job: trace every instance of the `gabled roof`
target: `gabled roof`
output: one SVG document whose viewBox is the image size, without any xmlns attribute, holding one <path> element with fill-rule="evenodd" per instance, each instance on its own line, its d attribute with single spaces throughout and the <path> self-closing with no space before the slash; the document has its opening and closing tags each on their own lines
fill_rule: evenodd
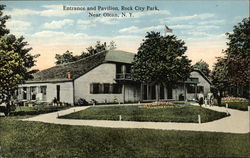
<svg viewBox="0 0 250 158">
<path fill-rule="evenodd" d="M 135 54 L 133 53 L 131 53 L 119 50 L 111 50 L 106 54 L 105 61 L 108 62 L 117 62 L 131 64 L 133 61 Z"/>
<path fill-rule="evenodd" d="M 115 50 L 112 50 L 108 51 L 104 51 L 96 54 L 77 61 L 65 64 L 61 64 L 38 72 L 33 75 L 34 79 L 26 81 L 26 83 L 47 82 L 60 82 L 71 81 L 83 75 L 101 64 L 107 62 L 131 63 L 133 60 L 135 54 L 123 51 Z M 70 79 L 67 78 L 67 73 L 69 73 L 69 71 L 72 75 L 72 78 Z"/>
<path fill-rule="evenodd" d="M 201 75 L 211 86 L 212 83 L 211 82 L 205 74 L 201 71 L 197 69 L 193 69 L 192 71 L 195 71 L 201 74 Z"/>
</svg>

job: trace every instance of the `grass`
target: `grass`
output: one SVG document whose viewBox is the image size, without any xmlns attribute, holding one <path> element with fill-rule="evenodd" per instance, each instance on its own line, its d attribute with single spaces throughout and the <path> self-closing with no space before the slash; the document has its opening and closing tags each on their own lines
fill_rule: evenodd
<svg viewBox="0 0 250 158">
<path fill-rule="evenodd" d="M 53 112 L 69 108 L 65 106 L 37 106 L 31 107 L 23 106 L 19 106 L 17 107 L 16 107 L 15 111 L 11 112 L 10 115 L 18 116 L 31 115 L 36 115 L 46 113 Z"/>
<path fill-rule="evenodd" d="M 227 103 L 229 108 L 234 109 L 240 110 L 243 111 L 248 111 L 248 106 L 250 106 L 250 102 L 249 101 L 247 102 L 222 102 L 221 106 L 224 106 L 225 108 L 226 104 Z"/>
<path fill-rule="evenodd" d="M 202 132 L 180 131 L 171 131 L 144 129 L 118 129 L 94 127 L 78 126 L 59 125 L 34 122 L 26 122 L 12 119 L 16 117 L 2 117 L 0 120 L 0 157 L 9 158 L 45 158 L 65 158 L 76 157 L 80 158 L 87 157 L 166 157 L 181 157 L 179 158 L 188 157 L 245 157 L 250 156 L 249 146 L 250 148 L 249 134 L 234 134 L 220 133 Z"/>
<path fill-rule="evenodd" d="M 201 115 L 201 121 L 203 122 L 207 122 L 219 119 L 227 116 L 227 114 L 225 113 L 215 111 L 195 106 L 181 106 L 162 108 L 145 108 L 138 106 L 114 106 L 104 107 L 98 106 L 100 107 L 91 107 L 85 110 L 74 113 L 68 115 L 62 116 L 59 118 L 76 119 L 86 119 L 109 120 L 119 120 L 119 115 L 122 115 L 122 120 L 131 121 L 144 121 L 167 122 L 198 122 L 198 114 Z"/>
</svg>

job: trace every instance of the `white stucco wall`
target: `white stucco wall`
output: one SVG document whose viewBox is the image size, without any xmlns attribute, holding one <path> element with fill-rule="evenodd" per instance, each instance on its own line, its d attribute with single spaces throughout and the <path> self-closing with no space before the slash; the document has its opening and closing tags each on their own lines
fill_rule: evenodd
<svg viewBox="0 0 250 158">
<path fill-rule="evenodd" d="M 203 86 L 204 90 L 204 93 L 203 94 L 205 98 L 210 91 L 210 85 L 208 81 L 198 72 L 197 71 L 193 71 L 193 73 L 192 71 L 190 77 L 194 78 L 198 78 L 199 82 L 197 85 L 198 86 Z M 196 99 L 199 94 L 198 92 L 196 97 L 195 93 L 187 93 L 187 99 L 189 100 Z"/>
<path fill-rule="evenodd" d="M 57 91 L 56 86 L 59 85 L 60 85 L 60 101 L 68 103 L 73 104 L 73 83 L 71 82 L 63 82 L 59 83 L 34 83 L 22 84 L 17 87 L 34 87 L 47 86 L 46 93 L 46 102 L 51 102 L 55 96 L 56 98 L 57 96 Z"/>
<path fill-rule="evenodd" d="M 125 102 L 138 102 L 140 99 L 141 92 L 140 91 L 140 85 L 125 85 Z"/>
<path fill-rule="evenodd" d="M 203 77 L 199 72 L 195 71 L 194 71 L 192 72 L 191 73 L 191 77 L 198 78 L 199 80 L 198 86 L 203 86 L 204 88 L 204 96 L 208 96 L 207 95 L 210 91 L 210 86 L 211 86 L 208 81 L 204 78 Z"/>
<path fill-rule="evenodd" d="M 204 78 L 203 77 L 199 72 L 196 71 L 192 71 L 194 72 L 191 72 L 190 77 L 193 78 L 198 78 L 199 82 L 197 85 L 198 86 L 203 86 L 204 88 L 204 93 L 203 93 L 206 98 L 207 95 L 209 91 L 210 93 L 210 85 L 208 81 Z M 179 100 L 179 95 L 182 94 L 185 96 L 185 92 L 186 90 L 186 96 L 187 100 L 191 100 L 196 99 L 196 97 L 195 93 L 187 93 L 187 86 L 185 90 L 184 90 L 184 86 L 181 84 L 179 85 L 174 89 L 173 90 L 173 97 L 175 100 Z M 198 93 L 197 94 L 198 96 Z"/>
<path fill-rule="evenodd" d="M 123 96 L 122 98 L 122 94 L 90 94 L 90 84 L 93 83 L 116 83 L 114 79 L 115 79 L 116 75 L 116 65 L 112 63 L 104 63 L 95 68 L 82 76 L 78 78 L 74 81 L 75 87 L 75 101 L 76 101 L 80 98 L 82 98 L 88 101 L 88 102 L 92 100 L 90 99 L 95 99 L 96 101 L 100 103 L 104 103 L 106 99 L 107 102 L 113 102 L 115 97 L 116 99 L 117 97 L 118 101 L 122 102 Z"/>
<path fill-rule="evenodd" d="M 115 81 L 116 73 L 116 65 L 113 63 L 104 63 L 95 68 L 82 76 L 78 78 L 74 81 L 75 87 L 75 101 L 76 101 L 80 98 L 82 98 L 89 102 L 92 100 L 90 99 L 94 99 L 99 103 L 106 103 L 104 102 L 110 103 L 114 102 L 114 100 L 116 97 L 121 104 L 125 99 L 125 102 L 136 102 L 139 100 L 140 96 L 140 88 L 135 88 L 134 86 L 127 84 L 125 84 L 125 91 L 122 88 L 122 93 L 120 94 L 91 94 L 90 91 L 90 84 L 93 83 L 100 83 L 100 84 L 104 83 L 108 83 L 112 84 L 117 82 Z M 125 92 L 125 97 L 124 99 L 123 93 Z"/>
</svg>

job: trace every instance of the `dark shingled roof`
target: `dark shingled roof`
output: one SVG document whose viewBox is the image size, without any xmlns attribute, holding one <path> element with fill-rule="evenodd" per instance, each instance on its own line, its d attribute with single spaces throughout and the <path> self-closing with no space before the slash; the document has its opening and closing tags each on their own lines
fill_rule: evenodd
<svg viewBox="0 0 250 158">
<path fill-rule="evenodd" d="M 29 80 L 25 83 L 46 82 L 58 82 L 71 81 L 81 76 L 103 63 L 108 62 L 115 62 L 126 63 L 128 64 L 132 62 L 135 54 L 123 51 L 115 50 L 111 50 L 109 51 L 104 51 L 96 54 L 77 61 L 65 64 L 58 65 L 38 72 L 33 75 L 34 78 L 31 80 Z M 72 79 L 68 79 L 66 74 L 70 72 L 72 75 Z"/>
</svg>

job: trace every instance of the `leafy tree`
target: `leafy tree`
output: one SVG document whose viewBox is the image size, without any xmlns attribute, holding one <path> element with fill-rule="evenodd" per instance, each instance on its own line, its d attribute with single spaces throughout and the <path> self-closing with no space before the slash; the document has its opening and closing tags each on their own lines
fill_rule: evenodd
<svg viewBox="0 0 250 158">
<path fill-rule="evenodd" d="M 55 59 L 56 57 L 56 64 L 59 65 L 57 64 L 62 64 L 72 62 L 77 60 L 77 59 L 73 54 L 73 52 L 69 52 L 68 49 L 64 54 L 60 55 L 61 54 L 56 54 Z"/>
<path fill-rule="evenodd" d="M 237 24 L 239 25 L 234 26 L 233 32 L 231 33 L 226 33 L 226 34 L 228 37 L 229 42 L 226 44 L 229 46 L 227 50 L 226 49 L 226 54 L 229 55 L 239 55 L 243 57 L 249 57 L 250 55 L 250 21 L 250 17 L 242 20 L 243 21 Z"/>
<path fill-rule="evenodd" d="M 244 18 L 241 23 L 238 23 L 238 25 L 234 26 L 233 33 L 226 33 L 227 37 L 228 35 L 229 42 L 227 43 L 228 47 L 226 51 L 225 52 L 227 57 L 227 61 L 228 65 L 227 64 L 228 73 L 228 77 L 229 83 L 233 86 L 237 86 L 235 87 L 248 85 L 250 80 L 250 47 L 250 18 Z"/>
<path fill-rule="evenodd" d="M 227 91 L 235 96 L 239 96 L 239 89 L 246 89 L 243 95 L 245 97 L 249 97 L 250 71 L 250 36 L 249 38 L 250 30 L 250 18 L 244 18 L 242 22 L 235 26 L 232 33 L 226 33 L 227 37 L 228 35 L 229 42 L 227 43 L 228 47 L 224 52 L 225 56 L 221 58 L 218 58 L 217 62 L 214 67 L 211 78 L 213 83 L 217 90 L 222 92 Z M 231 92 L 232 90 L 233 88 L 233 92 Z"/>
<path fill-rule="evenodd" d="M 86 55 L 87 54 L 86 56 L 94 55 L 95 54 L 102 51 L 107 50 L 106 42 L 105 41 L 102 45 L 100 41 L 97 41 L 96 45 L 94 46 L 96 47 L 93 47 L 91 46 L 87 48 L 88 53 L 87 51 Z"/>
<path fill-rule="evenodd" d="M 61 64 L 67 63 L 79 60 L 95 54 L 106 50 L 110 50 L 115 49 L 116 46 L 114 42 L 112 41 L 111 41 L 109 46 L 106 45 L 106 42 L 103 43 L 103 44 L 99 41 L 98 40 L 96 44 L 93 48 L 93 46 L 91 46 L 87 48 L 86 47 L 87 51 L 87 52 L 82 51 L 81 55 L 73 55 L 73 52 L 69 52 L 68 50 L 63 54 L 62 55 L 58 54 L 57 53 L 55 57 L 56 59 L 56 65 Z"/>
<path fill-rule="evenodd" d="M 210 70 L 209 71 L 209 66 L 205 61 L 201 60 L 197 62 L 193 65 L 193 68 L 200 70 L 202 72 L 207 76 L 209 76 Z"/>
<path fill-rule="evenodd" d="M 211 73 L 211 77 L 213 86 L 215 87 L 213 92 L 215 96 L 218 100 L 218 104 L 220 105 L 221 103 L 221 99 L 223 95 L 223 94 L 227 88 L 228 84 L 227 71 L 227 67 L 226 58 L 219 57 L 218 59 L 217 57 L 217 61 Z"/>
<path fill-rule="evenodd" d="M 191 67 L 190 60 L 184 54 L 187 49 L 185 45 L 184 41 L 177 39 L 175 35 L 167 36 L 161 36 L 159 32 L 147 32 L 146 38 L 141 45 L 138 50 L 138 52 L 135 56 L 133 64 L 133 75 L 134 79 L 144 83 L 155 83 L 159 84 L 164 83 L 169 86 L 173 83 L 175 83 L 180 80 L 186 80 L 189 76 L 191 71 Z"/>
<path fill-rule="evenodd" d="M 108 47 L 110 49 L 108 50 L 112 50 L 116 49 L 116 45 L 114 41 L 111 41 Z"/>
<path fill-rule="evenodd" d="M 2 10 L 3 10 L 5 6 L 4 5 L 0 5 L 0 16 L 1 14 L 0 23 L 0 77 L 0 103 L 6 102 L 8 106 L 12 95 L 16 89 L 18 84 L 22 83 L 26 80 L 33 77 L 30 75 L 38 70 L 30 70 L 35 64 L 35 58 L 39 56 L 40 55 L 32 55 L 28 52 L 33 48 L 27 48 L 28 44 L 28 43 L 24 41 L 24 37 L 17 38 L 13 35 L 11 34 L 7 34 L 9 33 L 8 29 L 5 28 L 5 24 L 6 20 L 10 17 L 6 16 L 3 16 L 3 14 Z"/>
<path fill-rule="evenodd" d="M 0 5 L 0 37 L 4 35 L 9 33 L 9 30 L 7 29 L 5 24 L 6 22 L 10 17 L 11 16 L 3 15 L 3 11 L 5 7 L 5 5 Z"/>
</svg>

